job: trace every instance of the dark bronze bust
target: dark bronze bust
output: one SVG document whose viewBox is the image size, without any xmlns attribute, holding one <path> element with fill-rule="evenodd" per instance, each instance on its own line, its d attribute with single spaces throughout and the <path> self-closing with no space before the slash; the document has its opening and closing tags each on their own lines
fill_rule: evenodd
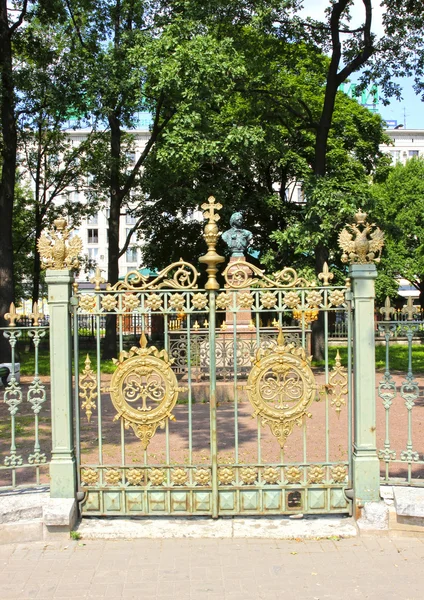
<svg viewBox="0 0 424 600">
<path fill-rule="evenodd" d="M 250 231 L 242 228 L 243 218 L 242 214 L 240 212 L 236 212 L 231 215 L 230 222 L 231 228 L 222 234 L 222 238 L 231 251 L 231 257 L 240 257 L 244 256 L 246 248 L 250 245 L 253 236 Z"/>
</svg>

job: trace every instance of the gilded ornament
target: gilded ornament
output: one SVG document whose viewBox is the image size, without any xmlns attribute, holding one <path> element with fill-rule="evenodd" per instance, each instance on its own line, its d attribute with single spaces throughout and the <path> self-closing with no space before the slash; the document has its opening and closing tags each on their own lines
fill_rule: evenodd
<svg viewBox="0 0 424 600">
<path fill-rule="evenodd" d="M 199 468 L 195 470 L 193 477 L 194 481 L 200 486 L 206 486 L 210 484 L 211 477 L 211 473 L 209 469 L 201 468 Z"/>
<path fill-rule="evenodd" d="M 75 235 L 70 239 L 71 230 L 67 228 L 67 224 L 66 219 L 60 217 L 54 220 L 54 228 L 47 232 L 42 234 L 37 242 L 37 246 L 40 256 L 42 269 L 53 269 L 57 270 L 66 269 L 79 269 L 79 264 L 78 257 L 82 250 L 83 245 L 80 237 Z"/>
<path fill-rule="evenodd" d="M 105 283 L 105 279 L 102 277 L 100 268 L 96 266 L 95 275 L 90 279 L 90 283 L 92 283 L 96 286 L 94 287 L 95 291 L 100 291 L 101 287 L 101 284 Z"/>
<path fill-rule="evenodd" d="M 91 368 L 91 361 L 88 353 L 85 360 L 85 366 L 83 371 L 79 377 L 79 397 L 82 401 L 81 408 L 85 411 L 88 422 L 90 422 L 93 411 L 96 409 L 97 389 L 97 383 L 94 371 Z"/>
<path fill-rule="evenodd" d="M 276 296 L 272 293 L 267 291 L 268 292 L 265 292 L 261 293 L 260 297 L 261 303 L 263 307 L 271 309 L 272 308 L 276 305 L 277 301 L 277 300 Z"/>
<path fill-rule="evenodd" d="M 185 485 L 187 482 L 188 478 L 188 474 L 186 470 L 182 468 L 178 467 L 179 468 L 174 468 L 171 473 L 171 481 L 176 485 Z"/>
<path fill-rule="evenodd" d="M 207 265 L 208 280 L 205 286 L 205 290 L 218 290 L 220 286 L 216 279 L 216 275 L 218 271 L 217 266 L 220 263 L 224 262 L 225 258 L 217 254 L 216 249 L 216 245 L 220 234 L 216 223 L 220 218 L 219 214 L 215 211 L 221 210 L 222 206 L 220 203 L 216 202 L 214 197 L 210 196 L 207 203 L 202 204 L 201 208 L 204 210 L 204 218 L 208 221 L 204 228 L 203 236 L 208 248 L 207 253 L 199 258 L 199 262 L 203 263 Z"/>
<path fill-rule="evenodd" d="M 395 308 L 391 306 L 391 301 L 389 296 L 386 296 L 384 307 L 381 307 L 379 312 L 382 314 L 385 321 L 390 321 L 391 319 L 391 315 L 396 314 L 396 310 Z"/>
<path fill-rule="evenodd" d="M 303 320 L 305 324 L 308 324 L 317 320 L 318 319 L 319 311 L 318 309 L 309 309 L 311 308 L 304 310 L 299 309 L 297 310 L 293 310 L 293 318 L 299 321 Z"/>
<path fill-rule="evenodd" d="M 228 485 L 234 483 L 235 476 L 234 471 L 232 468 L 228 467 L 223 467 L 218 470 L 218 474 L 219 482 L 224 485 Z"/>
<path fill-rule="evenodd" d="M 283 303 L 289 308 L 295 308 L 300 304 L 301 300 L 298 293 L 293 291 L 291 291 L 284 294 Z"/>
<path fill-rule="evenodd" d="M 216 301 L 216 307 L 219 309 L 226 309 L 230 307 L 232 303 L 232 298 L 230 294 L 228 293 L 222 292 L 217 296 Z"/>
<path fill-rule="evenodd" d="M 84 294 L 79 297 L 79 305 L 80 309 L 86 312 L 91 312 L 95 310 L 96 306 L 96 297 L 92 295 L 88 295 Z"/>
<path fill-rule="evenodd" d="M 305 416 L 311 417 L 308 408 L 316 396 L 317 387 L 310 365 L 310 357 L 307 357 L 304 349 L 292 343 L 286 343 L 281 328 L 277 340 L 277 345 L 267 349 L 259 348 L 253 363 L 253 367 L 249 375 L 246 388 L 249 400 L 254 409 L 254 413 L 263 425 L 268 424 L 271 431 L 283 448 L 288 437 L 291 433 L 295 424 L 301 426 Z"/>
<path fill-rule="evenodd" d="M 208 302 L 208 298 L 206 294 L 201 293 L 197 293 L 192 296 L 191 301 L 192 304 L 194 308 L 201 310 L 205 308 L 207 306 Z"/>
<path fill-rule="evenodd" d="M 359 210 L 355 217 L 355 223 L 346 225 L 345 229 L 340 232 L 338 240 L 340 248 L 344 251 L 341 258 L 342 262 L 354 264 L 365 264 L 375 262 L 379 262 L 382 249 L 384 245 L 384 233 L 374 224 L 367 223 L 367 214 Z"/>
<path fill-rule="evenodd" d="M 107 484 L 111 485 L 115 485 L 119 484 L 122 480 L 122 475 L 120 471 L 116 469 L 106 469 L 104 472 L 104 478 Z"/>
<path fill-rule="evenodd" d="M 44 315 L 43 314 L 38 312 L 38 304 L 36 301 L 33 305 L 32 311 L 28 316 L 33 322 L 34 327 L 38 327 L 40 319 L 42 319 Z"/>
<path fill-rule="evenodd" d="M 337 289 L 335 289 L 330 293 L 328 297 L 329 305 L 332 306 L 337 307 L 342 305 L 345 301 L 345 296 L 344 291 Z"/>
<path fill-rule="evenodd" d="M 181 294 L 177 293 L 171 295 L 169 301 L 169 306 L 174 309 L 178 311 L 180 311 L 184 309 L 185 305 L 185 297 Z"/>
<path fill-rule="evenodd" d="M 262 475 L 262 479 L 268 484 L 273 484 L 277 483 L 280 478 L 280 475 L 279 470 L 273 467 L 266 467 L 263 471 Z"/>
<path fill-rule="evenodd" d="M 313 466 L 308 469 L 308 482 L 312 484 L 319 484 L 323 482 L 325 475 L 325 471 L 323 467 L 319 466 Z"/>
<path fill-rule="evenodd" d="M 121 351 L 118 360 L 112 359 L 117 368 L 111 378 L 110 394 L 112 402 L 117 412 L 114 420 L 123 419 L 125 428 L 132 427 L 136 435 L 141 441 L 143 449 L 146 449 L 157 428 L 164 428 L 167 419 L 175 420 L 172 411 L 177 401 L 179 392 L 187 389 L 178 386 L 178 382 L 171 367 L 173 360 L 170 360 L 166 350 L 159 351 L 155 346 L 147 348 L 147 340 L 143 332 L 140 341 L 140 348 L 132 347 L 130 351 Z"/>
<path fill-rule="evenodd" d="M 265 275 L 265 272 L 254 265 L 240 258 L 239 259 L 229 263 L 223 273 L 227 287 L 234 289 L 250 288 L 255 284 L 260 284 L 261 287 L 276 288 L 310 287 L 313 283 L 300 276 L 293 268 L 286 267 L 271 277 Z"/>
<path fill-rule="evenodd" d="M 302 478 L 302 471 L 297 467 L 291 466 L 293 467 L 286 468 L 285 471 L 285 475 L 288 482 L 288 483 L 295 484 L 300 483 L 300 482 Z"/>
<path fill-rule="evenodd" d="M 95 470 L 91 468 L 83 468 L 81 471 L 81 481 L 83 485 L 94 485 L 98 482 L 99 476 L 98 472 Z"/>
<path fill-rule="evenodd" d="M 348 378 L 346 369 L 341 364 L 341 359 L 338 349 L 337 351 L 335 360 L 335 364 L 329 377 L 329 384 L 327 387 L 328 391 L 331 395 L 331 406 L 335 407 L 338 418 L 339 417 L 343 406 L 345 406 L 346 402 L 345 398 L 348 392 Z"/>
<path fill-rule="evenodd" d="M 137 270 L 128 271 L 123 280 L 113 285 L 107 284 L 106 288 L 108 291 L 125 290 L 132 291 L 149 290 L 153 290 L 161 288 L 184 289 L 190 289 L 197 288 L 197 281 L 199 274 L 193 265 L 181 259 L 180 260 L 166 267 L 154 278 L 144 275 Z"/>
<path fill-rule="evenodd" d="M 101 307 L 107 311 L 112 311 L 116 308 L 117 304 L 117 300 L 114 296 L 110 295 L 105 295 L 101 300 Z"/>
<path fill-rule="evenodd" d="M 163 301 L 162 297 L 155 293 L 151 293 L 145 300 L 145 304 L 146 308 L 150 308 L 152 310 L 158 310 L 162 307 Z"/>
<path fill-rule="evenodd" d="M 140 302 L 136 295 L 132 294 L 126 294 L 123 299 L 123 303 L 125 310 L 129 311 L 133 311 L 134 310 L 139 306 Z"/>
<path fill-rule="evenodd" d="M 247 485 L 251 485 L 255 483 L 256 482 L 258 477 L 258 470 L 252 467 L 244 467 L 240 469 L 240 478 L 243 483 Z"/>
<path fill-rule="evenodd" d="M 9 322 L 9 326 L 11 327 L 15 327 L 16 325 L 16 321 L 17 321 L 22 317 L 16 311 L 15 304 L 12 302 L 10 305 L 9 312 L 4 315 L 4 319 Z"/>
<path fill-rule="evenodd" d="M 152 485 L 157 486 L 158 486 L 162 485 L 165 479 L 165 474 L 163 470 L 158 468 L 154 468 L 149 471 L 148 476 L 149 479 Z"/>
<path fill-rule="evenodd" d="M 319 273 L 318 278 L 323 281 L 323 286 L 327 286 L 329 285 L 329 281 L 333 280 L 334 276 L 334 274 L 330 272 L 328 266 L 327 262 L 324 262 L 323 268 L 323 272 Z"/>
<path fill-rule="evenodd" d="M 250 309 L 254 303 L 254 299 L 253 295 L 249 292 L 244 292 L 237 295 L 237 303 L 240 308 L 245 309 Z"/>
<path fill-rule="evenodd" d="M 347 467 L 343 465 L 337 465 L 331 468 L 331 476 L 334 483 L 344 483 L 347 479 L 348 472 L 347 471 Z"/>
<path fill-rule="evenodd" d="M 144 474 L 143 470 L 134 468 L 133 468 L 126 470 L 126 479 L 130 485 L 141 485 L 144 481 Z"/>
<path fill-rule="evenodd" d="M 317 308 L 322 302 L 322 296 L 320 292 L 315 290 L 309 292 L 306 296 L 306 301 L 310 308 Z"/>
</svg>

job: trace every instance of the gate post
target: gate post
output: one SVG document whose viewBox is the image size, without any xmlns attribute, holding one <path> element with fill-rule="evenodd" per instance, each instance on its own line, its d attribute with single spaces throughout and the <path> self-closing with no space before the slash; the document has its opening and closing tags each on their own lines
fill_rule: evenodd
<svg viewBox="0 0 424 600">
<path fill-rule="evenodd" d="M 78 255 L 82 249 L 82 240 L 77 236 L 70 238 L 70 231 L 64 218 L 57 218 L 54 222 L 54 229 L 41 235 L 37 244 L 42 268 L 47 268 L 46 279 L 48 286 L 48 300 L 50 320 L 49 334 L 50 338 L 51 421 L 52 437 L 52 456 L 50 464 L 50 501 L 43 509 L 44 524 L 48 532 L 69 532 L 73 527 L 77 518 L 76 494 L 77 490 L 76 464 L 74 450 L 73 427 L 71 348 L 71 320 L 70 307 L 71 285 L 74 279 L 72 270 L 79 267 Z"/>
<path fill-rule="evenodd" d="M 375 353 L 375 334 L 374 315 L 375 281 L 377 274 L 375 265 L 370 263 L 350 265 L 349 272 L 352 282 L 354 309 L 353 361 L 354 365 L 354 426 L 353 449 L 353 488 L 354 500 L 356 509 L 361 509 L 366 502 L 376 502 L 380 500 L 380 465 L 377 453 L 376 440 Z"/>
<path fill-rule="evenodd" d="M 76 498 L 77 484 L 73 432 L 72 376 L 71 359 L 71 317 L 69 307 L 69 302 L 71 294 L 71 285 L 74 279 L 72 272 L 66 268 L 61 270 L 47 270 L 46 275 L 46 282 L 48 286 L 48 300 L 50 320 L 50 355 L 51 401 L 52 445 L 52 457 L 50 465 L 50 498 Z"/>
</svg>

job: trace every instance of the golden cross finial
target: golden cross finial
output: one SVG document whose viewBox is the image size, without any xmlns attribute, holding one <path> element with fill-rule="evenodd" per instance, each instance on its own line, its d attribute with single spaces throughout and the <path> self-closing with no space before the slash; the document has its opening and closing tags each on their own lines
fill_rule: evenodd
<svg viewBox="0 0 424 600">
<path fill-rule="evenodd" d="M 275 319 L 272 322 L 272 326 L 277 327 L 279 327 L 279 323 L 277 319 L 273 318 Z"/>
<path fill-rule="evenodd" d="M 227 330 L 228 326 L 227 328 L 227 325 L 225 321 L 221 324 L 220 329 L 223 331 Z"/>
<path fill-rule="evenodd" d="M 207 203 L 202 203 L 201 207 L 204 211 L 204 215 L 205 219 L 208 219 L 210 223 L 216 223 L 220 218 L 219 214 L 215 213 L 215 210 L 219 210 L 223 207 L 218 201 L 217 203 L 214 196 L 210 196 Z"/>
<path fill-rule="evenodd" d="M 319 272 L 318 278 L 323 281 L 323 286 L 327 286 L 329 285 L 329 281 L 333 280 L 334 276 L 334 274 L 330 272 L 328 266 L 327 262 L 325 262 L 323 266 L 323 270 L 320 274 Z"/>
<path fill-rule="evenodd" d="M 38 312 L 38 304 L 39 303 L 35 302 L 32 309 L 32 313 L 29 314 L 29 319 L 33 320 L 33 324 L 35 327 L 39 326 L 39 321 L 42 317 L 43 319 L 43 314 Z"/>
<path fill-rule="evenodd" d="M 15 327 L 16 325 L 16 321 L 20 319 L 20 315 L 16 313 L 16 309 L 14 304 L 13 301 L 10 305 L 9 312 L 4 315 L 5 320 L 9 321 L 10 325 L 10 327 Z"/>
<path fill-rule="evenodd" d="M 90 279 L 90 283 L 94 283 L 95 285 L 94 291 L 100 291 L 100 284 L 105 283 L 105 279 L 102 277 L 100 268 L 97 265 L 95 272 L 95 276 L 94 276 Z"/>
<path fill-rule="evenodd" d="M 204 328 L 208 328 L 209 324 L 208 320 L 206 319 L 205 318 L 203 325 Z"/>
<path fill-rule="evenodd" d="M 402 311 L 402 313 L 407 315 L 407 320 L 410 321 L 414 319 L 414 315 L 416 314 L 416 308 L 413 303 L 413 297 L 409 296 L 407 300 L 407 304 L 403 306 Z"/>
<path fill-rule="evenodd" d="M 393 313 L 396 313 L 396 310 L 393 306 L 392 308 L 390 298 L 388 295 L 385 300 L 384 307 L 380 307 L 380 312 L 383 316 L 385 321 L 388 321 L 392 320 L 390 318 Z"/>
<path fill-rule="evenodd" d="M 200 329 L 200 326 L 197 320 L 196 320 L 193 326 L 193 329 L 196 330 Z"/>
</svg>

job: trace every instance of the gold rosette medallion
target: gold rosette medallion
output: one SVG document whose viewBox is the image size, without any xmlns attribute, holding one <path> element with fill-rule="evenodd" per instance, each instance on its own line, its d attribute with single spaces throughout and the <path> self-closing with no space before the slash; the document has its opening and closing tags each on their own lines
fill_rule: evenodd
<svg viewBox="0 0 424 600">
<path fill-rule="evenodd" d="M 159 351 L 155 346 L 147 347 L 147 341 L 144 332 L 140 340 L 140 348 L 134 347 L 128 352 L 124 351 L 120 353 L 118 360 L 114 359 L 117 368 L 112 377 L 110 391 L 111 400 L 118 414 L 115 416 L 115 420 L 122 418 L 127 429 L 131 426 L 137 436 L 141 441 L 143 449 L 147 448 L 158 427 L 164 428 L 167 419 L 175 420 L 172 411 L 177 401 L 179 392 L 186 389 L 178 386 L 177 379 L 171 367 L 173 361 L 169 359 L 167 352 L 163 350 Z"/>
<path fill-rule="evenodd" d="M 267 350 L 259 349 L 257 353 L 248 379 L 247 390 L 249 400 L 254 408 L 254 413 L 260 420 L 262 424 L 268 424 L 272 433 L 278 440 L 282 449 L 295 424 L 301 426 L 304 416 L 311 417 L 308 408 L 315 397 L 317 388 L 313 373 L 310 367 L 310 361 L 302 347 L 297 347 L 292 343 L 285 343 L 282 331 L 280 330 L 276 347 Z"/>
</svg>

